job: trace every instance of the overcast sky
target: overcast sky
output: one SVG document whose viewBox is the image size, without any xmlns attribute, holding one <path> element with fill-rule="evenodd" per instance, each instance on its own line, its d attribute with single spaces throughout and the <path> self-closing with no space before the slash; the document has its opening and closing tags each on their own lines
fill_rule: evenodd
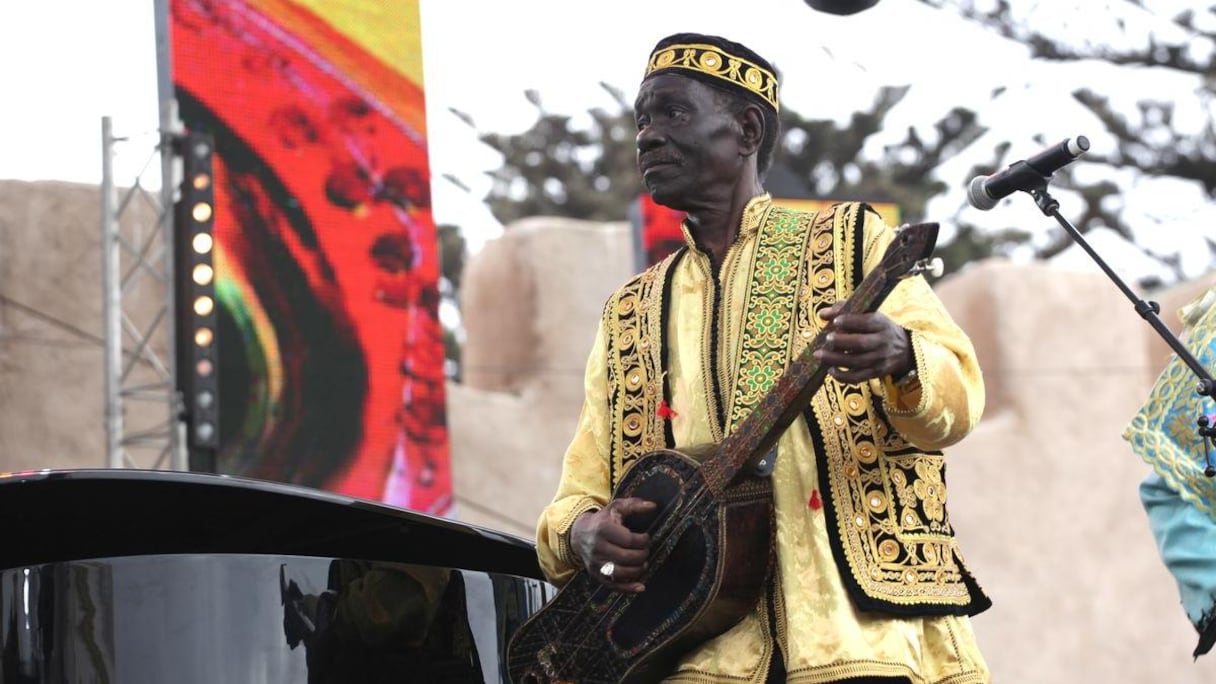
<svg viewBox="0 0 1216 684">
<path fill-rule="evenodd" d="M 680 31 L 719 34 L 751 46 L 782 71 L 782 105 L 805 116 L 842 118 L 869 106 L 881 85 L 918 83 L 925 109 L 943 113 L 956 105 L 986 99 L 994 84 L 1008 80 L 1000 65 L 1028 61 L 1024 47 L 997 38 L 959 19 L 908 0 L 887 0 L 872 9 L 846 18 L 813 11 L 801 0 L 752 0 L 747 3 L 687 0 L 652 2 L 636 0 L 590 5 L 552 0 L 484 4 L 474 23 L 445 0 L 423 0 L 424 46 L 434 172 L 454 172 L 473 186 L 473 197 L 483 197 L 489 182 L 464 170 L 479 163 L 492 169 L 498 158 L 468 135 L 469 127 L 447 111 L 449 106 L 471 115 L 478 127 L 487 130 L 522 130 L 535 121 L 537 112 L 522 95 L 527 87 L 538 91 L 547 110 L 580 115 L 592 106 L 616 106 L 599 84 L 604 80 L 633 98 L 650 50 L 661 37 Z M 440 179 L 435 181 L 436 202 L 458 207 L 457 196 L 466 194 Z M 909 36 L 910 26 L 922 26 L 921 39 Z M 924 40 L 926 31 L 950 40 Z"/>
<path fill-rule="evenodd" d="M 907 99 L 889 116 L 887 130 L 870 140 L 873 155 L 913 126 L 924 131 L 954 106 L 981 110 L 991 137 L 975 147 L 990 149 L 994 141 L 1009 141 L 1011 160 L 1032 155 L 1048 143 L 1083 134 L 1098 152 L 1114 146 L 1097 121 L 1069 95 L 1082 84 L 1128 104 L 1145 95 L 1194 103 L 1181 107 L 1179 125 L 1200 127 L 1210 120 L 1210 103 L 1194 99 L 1195 78 L 1116 68 L 1102 63 L 1048 64 L 1030 62 L 1026 49 L 952 15 L 909 0 L 883 0 L 875 8 L 846 18 L 810 10 L 802 0 L 620 0 L 606 4 L 564 0 L 421 0 L 424 58 L 436 221 L 462 225 L 475 245 L 500 229 L 481 202 L 489 185 L 483 174 L 499 160 L 449 108 L 467 113 L 482 131 L 515 132 L 535 122 L 536 111 L 522 93 L 535 88 L 547 110 L 578 115 L 593 106 L 614 106 L 598 82 L 608 82 L 632 98 L 649 50 L 660 37 L 679 31 L 717 33 L 747 44 L 774 62 L 783 74 L 782 104 L 805 116 L 841 118 L 869 105 L 880 85 L 911 85 Z M 134 178 L 151 158 L 157 123 L 156 71 L 152 0 L 40 0 L 36 2 L 0 2 L 0 90 L 7 106 L 0 110 L 0 179 L 100 181 L 100 118 L 112 115 L 116 132 L 131 139 L 119 147 L 115 170 L 120 184 Z M 1124 19 L 1123 41 L 1145 40 L 1151 34 L 1186 43 L 1148 14 L 1110 15 L 1126 3 L 1097 0 L 1018 0 L 1019 16 L 1065 40 L 1096 43 L 1110 39 L 1120 17 Z M 1143 222 L 1179 222 L 1185 227 L 1148 233 L 1143 239 L 1190 245 L 1199 271 L 1207 262 L 1201 239 L 1215 221 L 1198 186 L 1125 175 L 1129 205 L 1144 204 Z M 938 171 L 952 189 L 929 205 L 946 222 L 964 213 L 979 224 L 1043 225 L 1046 220 L 1026 196 L 1016 196 L 981 218 L 960 207 L 972 156 L 963 155 Z M 1161 218 L 1147 198 L 1182 197 L 1181 215 Z M 1154 0 L 1154 7 L 1203 7 L 1203 0 Z M 468 193 L 441 178 L 451 173 L 473 189 Z M 1062 192 L 1063 211 L 1067 217 L 1072 199 Z M 1005 89 L 995 104 L 991 93 Z"/>
<path fill-rule="evenodd" d="M 535 120 L 536 110 L 522 95 L 529 88 L 539 91 L 548 110 L 578 114 L 593 106 L 613 106 L 598 82 L 605 81 L 633 96 L 650 48 L 660 37 L 678 31 L 717 33 L 748 44 L 775 63 L 784 74 L 783 104 L 805 115 L 843 116 L 869 104 L 880 84 L 916 82 L 943 107 L 984 96 L 992 81 L 1005 78 L 993 65 L 1024 57 L 1024 50 L 909 0 L 889 0 L 856 16 L 838 17 L 810 10 L 801 0 L 750 0 L 746 3 L 705 0 L 626 0 L 617 2 L 422 0 L 423 43 L 433 173 L 452 173 L 474 188 L 471 196 L 445 181 L 436 180 L 436 220 L 465 224 L 485 220 L 477 206 L 486 189 L 481 172 L 498 164 L 495 154 L 476 140 L 476 132 L 449 112 L 451 107 L 471 115 L 480 130 L 505 132 L 524 129 Z M 44 0 L 0 3 L 0 91 L 11 104 L 0 112 L 0 179 L 100 181 L 100 118 L 111 115 L 117 133 L 132 138 L 117 151 L 116 172 L 120 180 L 134 177 L 149 159 L 157 124 L 155 45 L 152 0 Z M 927 23 L 945 40 L 909 39 L 906 28 Z"/>
</svg>

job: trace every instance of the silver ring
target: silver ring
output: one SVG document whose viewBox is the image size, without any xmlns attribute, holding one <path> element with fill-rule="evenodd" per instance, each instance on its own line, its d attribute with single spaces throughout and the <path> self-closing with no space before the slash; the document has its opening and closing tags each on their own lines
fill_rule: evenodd
<svg viewBox="0 0 1216 684">
<path fill-rule="evenodd" d="M 610 561 L 603 564 L 599 570 L 600 574 L 608 578 L 612 578 L 615 571 L 615 564 L 611 561 Z"/>
</svg>

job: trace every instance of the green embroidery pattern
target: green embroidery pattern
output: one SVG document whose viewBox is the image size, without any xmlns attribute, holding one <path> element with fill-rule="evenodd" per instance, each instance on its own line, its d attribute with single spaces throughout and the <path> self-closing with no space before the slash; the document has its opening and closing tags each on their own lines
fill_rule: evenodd
<svg viewBox="0 0 1216 684">
<path fill-rule="evenodd" d="M 731 432 L 751 413 L 782 374 L 789 360 L 789 340 L 794 318 L 803 262 L 800 256 L 804 254 L 811 221 L 814 215 L 773 206 L 761 222 L 745 307 L 744 319 L 737 357 L 738 363 L 728 422 Z"/>
</svg>

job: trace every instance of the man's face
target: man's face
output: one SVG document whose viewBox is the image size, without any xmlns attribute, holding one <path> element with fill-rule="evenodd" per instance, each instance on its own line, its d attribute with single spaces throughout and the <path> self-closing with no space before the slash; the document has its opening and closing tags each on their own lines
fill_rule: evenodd
<svg viewBox="0 0 1216 684">
<path fill-rule="evenodd" d="M 687 211 L 711 202 L 729 197 L 744 170 L 744 156 L 739 153 L 741 128 L 736 116 L 726 108 L 727 98 L 700 81 L 673 74 L 663 74 L 642 82 L 635 105 L 635 119 L 637 126 L 638 165 L 644 185 L 657 203 L 679 210 Z"/>
</svg>

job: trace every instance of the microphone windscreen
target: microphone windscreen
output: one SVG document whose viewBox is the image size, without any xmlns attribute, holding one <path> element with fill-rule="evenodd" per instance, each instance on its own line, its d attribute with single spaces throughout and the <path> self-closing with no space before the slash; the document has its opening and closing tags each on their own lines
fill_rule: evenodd
<svg viewBox="0 0 1216 684">
<path fill-rule="evenodd" d="M 968 200 L 971 205 L 976 208 L 985 211 L 989 210 L 996 206 L 998 200 L 992 198 L 987 192 L 984 187 L 987 177 L 982 175 L 973 178 L 968 187 Z"/>
</svg>

